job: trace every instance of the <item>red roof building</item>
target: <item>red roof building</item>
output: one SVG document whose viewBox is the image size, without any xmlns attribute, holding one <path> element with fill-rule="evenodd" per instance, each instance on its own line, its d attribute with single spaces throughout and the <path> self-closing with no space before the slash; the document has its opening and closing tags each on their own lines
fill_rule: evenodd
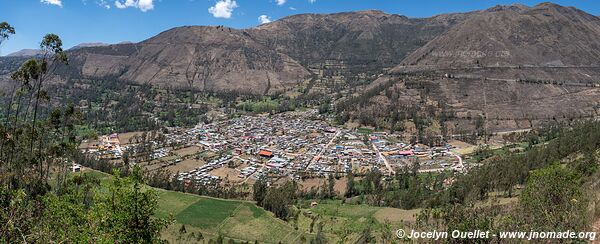
<svg viewBox="0 0 600 244">
<path fill-rule="evenodd" d="M 273 152 L 263 149 L 261 149 L 259 153 L 260 156 L 267 157 L 273 157 Z"/>
</svg>

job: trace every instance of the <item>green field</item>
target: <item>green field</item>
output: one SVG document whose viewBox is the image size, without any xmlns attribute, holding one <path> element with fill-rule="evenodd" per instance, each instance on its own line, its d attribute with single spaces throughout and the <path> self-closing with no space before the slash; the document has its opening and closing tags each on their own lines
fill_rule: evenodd
<svg viewBox="0 0 600 244">
<path fill-rule="evenodd" d="M 219 225 L 229 217 L 234 215 L 233 213 L 241 203 L 240 202 L 217 200 L 213 199 L 201 198 L 194 203 L 183 210 L 176 215 L 176 220 L 180 223 L 208 230 L 216 229 Z"/>
<path fill-rule="evenodd" d="M 310 226 L 314 219 L 316 219 L 315 223 L 323 223 L 323 231 L 330 242 L 335 242 L 339 241 L 348 242 L 355 242 L 359 238 L 359 234 L 369 227 L 375 237 L 379 236 L 384 223 L 387 221 L 394 230 L 408 223 L 414 222 L 414 216 L 420 210 L 405 210 L 393 208 L 377 207 L 365 205 L 345 204 L 338 200 L 328 200 L 324 201 L 320 201 L 317 206 L 305 208 L 301 209 L 301 213 L 298 222 L 299 229 L 310 233 Z M 316 231 L 316 226 L 312 232 Z M 303 206 L 308 205 L 304 202 Z"/>
<path fill-rule="evenodd" d="M 178 231 L 181 225 L 185 225 L 188 233 L 195 232 L 200 232 L 206 237 L 215 238 L 220 235 L 229 239 L 249 241 L 258 241 L 261 243 L 276 243 L 280 241 L 288 242 L 298 238 L 302 233 L 295 230 L 285 222 L 276 218 L 270 213 L 249 202 L 216 199 L 188 194 L 168 191 L 159 190 L 159 210 L 156 215 L 160 217 L 169 216 L 174 216 L 175 223 L 162 234 L 164 238 L 171 241 L 178 237 Z"/>
<path fill-rule="evenodd" d="M 197 236 L 201 233 L 204 239 L 215 239 L 219 236 L 232 240 L 266 243 L 307 243 L 315 236 L 318 222 L 324 225 L 323 231 L 328 241 L 334 243 L 341 240 L 352 242 L 356 240 L 365 228 L 370 227 L 374 236 L 378 236 L 383 223 L 387 220 L 395 228 L 399 227 L 408 222 L 414 221 L 414 215 L 419 210 L 404 210 L 392 208 L 375 207 L 366 205 L 345 204 L 338 200 L 320 201 L 318 205 L 311 208 L 309 200 L 301 202 L 297 221 L 293 220 L 288 223 L 273 216 L 273 214 L 258 207 L 253 202 L 219 199 L 160 189 L 155 189 L 159 197 L 156 216 L 160 218 L 171 218 L 175 222 L 162 232 L 162 237 L 166 240 L 173 243 L 187 242 L 191 243 L 198 242 Z M 86 171 L 86 173 L 101 180 L 103 185 L 108 183 L 109 175 L 95 171 Z M 185 225 L 186 234 L 180 236 L 179 231 L 182 225 Z M 310 227 L 314 219 L 312 231 Z"/>
</svg>

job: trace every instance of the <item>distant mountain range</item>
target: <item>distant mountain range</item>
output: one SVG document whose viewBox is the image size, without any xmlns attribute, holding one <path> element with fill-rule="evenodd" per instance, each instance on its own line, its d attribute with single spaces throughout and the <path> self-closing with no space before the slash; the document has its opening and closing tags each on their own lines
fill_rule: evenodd
<svg viewBox="0 0 600 244">
<path fill-rule="evenodd" d="M 22 49 L 22 50 L 8 54 L 7 57 L 30 57 L 40 55 L 44 54 L 43 53 L 43 51 L 38 49 Z"/>
<path fill-rule="evenodd" d="M 30 57 L 40 55 L 44 54 L 43 53 L 43 51 L 38 49 L 23 49 L 9 54 L 5 56 L 8 57 Z M 81 43 L 68 49 L 69 50 L 75 50 L 86 47 L 97 47 L 108 46 L 112 44 L 110 44 L 99 42 L 94 42 L 90 43 Z M 125 42 L 116 43 L 119 44 L 129 44 L 133 42 L 123 41 Z"/>
<path fill-rule="evenodd" d="M 99 47 L 106 46 L 110 45 L 110 44 L 99 42 L 93 42 L 91 43 L 81 43 L 69 49 L 70 50 L 75 50 L 86 47 Z"/>
<path fill-rule="evenodd" d="M 455 78 L 450 82 L 433 78 L 427 80 L 432 97 L 428 98 L 453 110 L 458 117 L 472 118 L 476 115 L 494 116 L 500 121 L 498 127 L 525 127 L 534 123 L 535 119 L 598 115 L 600 111 L 600 92 L 594 87 L 600 79 L 600 18 L 572 7 L 566 7 L 551 3 L 543 3 L 532 7 L 520 5 L 506 5 L 465 13 L 445 14 L 427 18 L 412 18 L 373 10 L 328 14 L 306 14 L 294 15 L 249 29 L 236 29 L 220 26 L 187 26 L 170 29 L 142 42 L 107 45 L 103 43 L 81 44 L 69 50 L 70 65 L 57 71 L 64 77 L 103 79 L 111 79 L 164 86 L 216 91 L 232 91 L 257 94 L 269 94 L 279 90 L 289 89 L 313 77 L 316 69 L 323 69 L 325 63 L 336 63 L 351 73 L 367 72 L 384 75 L 369 87 L 373 88 L 393 80 L 402 80 L 401 75 L 426 72 L 430 74 Z M 400 83 L 389 87 L 406 99 L 403 106 L 418 101 L 426 104 L 432 101 L 413 97 L 420 92 Z M 569 84 L 569 88 L 561 87 L 560 84 Z M 382 98 L 373 103 L 381 105 Z"/>
<path fill-rule="evenodd" d="M 309 66 L 318 66 L 329 60 L 345 63 L 351 71 L 379 71 L 396 65 L 409 54 L 467 18 L 473 13 L 444 15 L 421 19 L 412 19 L 398 15 L 387 14 L 380 11 L 371 10 L 333 14 L 304 14 L 287 17 L 255 28 L 239 30 L 221 26 L 188 26 L 171 29 L 140 43 L 90 47 L 73 50 L 70 55 L 73 65 L 63 72 L 68 75 L 95 78 L 110 77 L 142 83 L 146 82 L 177 87 L 194 87 L 200 89 L 223 91 L 237 91 L 261 94 L 295 85 L 310 77 Z"/>
<path fill-rule="evenodd" d="M 188 26 L 171 29 L 142 42 L 108 45 L 103 43 L 81 44 L 71 49 L 72 65 L 64 74 L 95 78 L 108 77 L 142 83 L 147 82 L 176 87 L 192 86 L 199 89 L 218 90 L 233 90 L 256 93 L 263 93 L 295 85 L 310 76 L 309 67 L 318 65 L 330 60 L 344 63 L 351 71 L 370 71 L 379 72 L 386 68 L 401 71 L 407 68 L 420 69 L 425 67 L 450 68 L 485 66 L 597 66 L 600 61 L 600 20 L 596 17 L 574 8 L 544 2 L 534 7 L 519 5 L 498 6 L 486 10 L 463 13 L 440 15 L 428 18 L 410 18 L 374 10 L 329 14 L 304 14 L 291 16 L 253 28 L 240 30 L 219 26 Z"/>
</svg>

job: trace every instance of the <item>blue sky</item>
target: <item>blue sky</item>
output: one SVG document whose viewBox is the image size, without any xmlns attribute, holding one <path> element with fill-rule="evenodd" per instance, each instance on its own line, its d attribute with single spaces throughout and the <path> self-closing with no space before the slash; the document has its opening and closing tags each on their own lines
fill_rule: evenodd
<svg viewBox="0 0 600 244">
<path fill-rule="evenodd" d="M 328 13 L 372 9 L 377 9 L 388 13 L 405 15 L 411 17 L 427 17 L 441 13 L 462 12 L 487 8 L 500 4 L 520 3 L 531 6 L 545 1 L 531 0 L 0 0 L 0 21 L 6 21 L 16 28 L 17 34 L 0 46 L 0 54 L 4 55 L 26 48 L 36 48 L 42 36 L 47 33 L 59 34 L 67 48 L 85 42 L 94 42 L 117 43 L 123 41 L 140 41 L 173 27 L 188 25 L 222 25 L 238 28 L 254 27 L 261 21 L 273 21 L 289 15 L 304 13 Z M 600 15 L 600 0 L 556 0 L 555 3 L 567 6 L 574 6 L 595 15 Z"/>
</svg>

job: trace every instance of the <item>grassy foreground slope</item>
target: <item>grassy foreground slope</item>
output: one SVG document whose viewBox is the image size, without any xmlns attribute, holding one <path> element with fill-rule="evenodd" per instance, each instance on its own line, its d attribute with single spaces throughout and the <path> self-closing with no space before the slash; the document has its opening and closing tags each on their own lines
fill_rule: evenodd
<svg viewBox="0 0 600 244">
<path fill-rule="evenodd" d="M 319 201 L 318 205 L 311 208 L 310 201 L 303 201 L 297 221 L 286 222 L 275 217 L 269 212 L 257 206 L 252 202 L 235 200 L 220 199 L 160 189 L 155 189 L 159 198 L 156 216 L 162 218 L 173 218 L 174 223 L 162 232 L 162 238 L 172 243 L 198 242 L 197 236 L 201 233 L 204 240 L 217 239 L 219 235 L 226 240 L 231 239 L 238 241 L 242 241 L 266 243 L 307 243 L 315 237 L 317 223 L 323 223 L 323 233 L 329 242 L 334 242 L 342 240 L 351 241 L 357 239 L 359 234 L 369 225 L 377 237 L 382 225 L 387 219 L 394 227 L 400 226 L 405 222 L 414 222 L 414 215 L 419 210 L 406 210 L 350 204 L 344 204 L 338 200 L 329 200 Z M 84 172 L 100 180 L 103 186 L 107 184 L 111 176 L 101 172 L 85 168 Z M 181 236 L 180 230 L 183 224 L 187 232 Z M 315 220 L 312 229 L 311 223 Z"/>
<path fill-rule="evenodd" d="M 309 240 L 313 235 L 296 230 L 286 222 L 276 218 L 270 213 L 258 207 L 252 202 L 211 198 L 197 195 L 154 188 L 159 198 L 156 216 L 160 218 L 168 218 L 173 216 L 174 223 L 161 233 L 163 238 L 171 243 L 196 242 L 196 237 L 200 232 L 204 239 L 216 239 L 219 235 L 226 239 L 233 239 L 237 241 L 242 241 L 266 243 L 294 243 L 302 239 Z M 103 186 L 107 184 L 111 176 L 95 170 L 87 169 L 83 172 L 100 180 Z M 181 225 L 185 225 L 186 234 L 180 235 Z"/>
<path fill-rule="evenodd" d="M 284 243 L 290 243 L 306 234 L 296 230 L 283 221 L 276 218 L 269 213 L 250 202 L 210 198 L 196 195 L 157 189 L 159 197 L 159 209 L 157 213 L 157 217 L 163 217 L 174 216 L 175 223 L 163 232 L 163 238 L 169 241 L 178 241 L 180 226 L 185 225 L 187 233 L 193 233 L 201 232 L 204 237 L 214 239 L 219 235 L 226 238 L 243 241 L 258 241 L 261 243 L 276 243 L 280 241 Z"/>
<path fill-rule="evenodd" d="M 318 201 L 316 206 L 311 206 L 311 200 L 301 200 L 295 207 L 299 211 L 297 219 L 286 222 L 277 218 L 271 213 L 257 206 L 253 202 L 245 201 L 220 199 L 154 188 L 158 195 L 158 207 L 155 215 L 160 218 L 173 218 L 174 223 L 162 232 L 162 238 L 172 243 L 193 243 L 202 242 L 197 238 L 201 232 L 203 240 L 216 239 L 220 236 L 226 240 L 232 239 L 237 242 L 282 243 L 307 243 L 314 239 L 319 225 L 323 225 L 322 232 L 329 243 L 342 242 L 357 242 L 365 229 L 370 229 L 377 240 L 394 234 L 389 232 L 408 225 L 414 224 L 416 215 L 421 209 L 407 210 L 348 203 L 340 200 L 324 200 Z M 85 173 L 98 179 L 106 186 L 111 176 L 102 172 L 86 169 Z M 500 198 L 499 204 L 508 204 L 516 200 Z M 184 224 L 186 231 L 185 235 L 180 234 L 180 229 Z"/>
</svg>

